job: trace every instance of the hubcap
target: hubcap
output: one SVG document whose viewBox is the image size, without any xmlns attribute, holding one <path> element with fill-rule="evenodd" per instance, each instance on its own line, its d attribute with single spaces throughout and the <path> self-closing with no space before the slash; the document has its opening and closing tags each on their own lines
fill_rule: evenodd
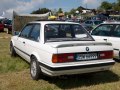
<svg viewBox="0 0 120 90">
<path fill-rule="evenodd" d="M 31 65 L 31 72 L 32 76 L 36 76 L 37 71 L 36 66 L 36 62 L 34 60 Z"/>
</svg>

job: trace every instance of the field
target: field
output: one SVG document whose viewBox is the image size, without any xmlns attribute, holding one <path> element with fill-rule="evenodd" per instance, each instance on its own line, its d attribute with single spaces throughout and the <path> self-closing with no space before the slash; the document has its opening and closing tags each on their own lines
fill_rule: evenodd
<svg viewBox="0 0 120 90">
<path fill-rule="evenodd" d="M 120 63 L 116 63 L 110 71 L 96 73 L 92 74 L 78 75 L 67 76 L 61 77 L 44 77 L 41 79 L 37 81 L 33 81 L 29 73 L 29 64 L 24 61 L 24 60 L 19 57 L 14 57 L 16 58 L 11 57 L 9 53 L 9 49 L 10 35 L 4 33 L 0 33 L 0 90 L 120 90 Z"/>
</svg>

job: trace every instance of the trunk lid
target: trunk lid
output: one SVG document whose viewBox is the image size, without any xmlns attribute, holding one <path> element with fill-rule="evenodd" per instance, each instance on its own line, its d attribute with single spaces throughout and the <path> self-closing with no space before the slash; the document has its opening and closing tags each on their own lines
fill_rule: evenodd
<svg viewBox="0 0 120 90">
<path fill-rule="evenodd" d="M 58 53 L 70 53 L 85 52 L 89 52 L 102 51 L 106 51 L 113 50 L 112 45 L 111 43 L 102 42 L 88 41 L 81 41 L 77 42 L 59 42 L 47 43 L 45 44 L 49 45 L 54 48 L 57 48 Z"/>
</svg>

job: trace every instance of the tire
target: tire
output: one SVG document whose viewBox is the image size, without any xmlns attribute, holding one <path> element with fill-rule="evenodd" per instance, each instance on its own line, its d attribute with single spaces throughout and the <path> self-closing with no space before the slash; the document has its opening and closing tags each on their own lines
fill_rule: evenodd
<svg viewBox="0 0 120 90">
<path fill-rule="evenodd" d="M 43 75 L 40 67 L 36 57 L 33 56 L 31 59 L 30 66 L 30 73 L 33 80 L 37 80 L 41 78 Z"/>
<path fill-rule="evenodd" d="M 10 44 L 10 54 L 12 57 L 16 57 L 16 55 L 17 55 L 13 46 L 12 41 Z"/>
</svg>

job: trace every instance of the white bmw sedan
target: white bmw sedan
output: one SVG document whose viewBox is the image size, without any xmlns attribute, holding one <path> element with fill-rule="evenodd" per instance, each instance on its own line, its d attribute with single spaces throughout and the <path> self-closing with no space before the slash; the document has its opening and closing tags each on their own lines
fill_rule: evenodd
<svg viewBox="0 0 120 90">
<path fill-rule="evenodd" d="M 96 42 L 91 36 L 82 26 L 77 23 L 70 22 L 54 21 L 36 21 L 28 23 L 24 28 L 23 28 L 19 34 L 20 35 L 13 36 L 11 39 L 10 46 L 10 50 L 11 56 L 16 56 L 16 53 L 30 63 L 30 72 L 31 76 L 34 80 L 38 80 L 43 74 L 46 74 L 50 76 L 54 76 L 67 75 L 85 73 L 95 72 L 109 70 L 110 67 L 114 65 L 113 54 L 113 49 L 111 43 L 103 42 Z"/>
</svg>

